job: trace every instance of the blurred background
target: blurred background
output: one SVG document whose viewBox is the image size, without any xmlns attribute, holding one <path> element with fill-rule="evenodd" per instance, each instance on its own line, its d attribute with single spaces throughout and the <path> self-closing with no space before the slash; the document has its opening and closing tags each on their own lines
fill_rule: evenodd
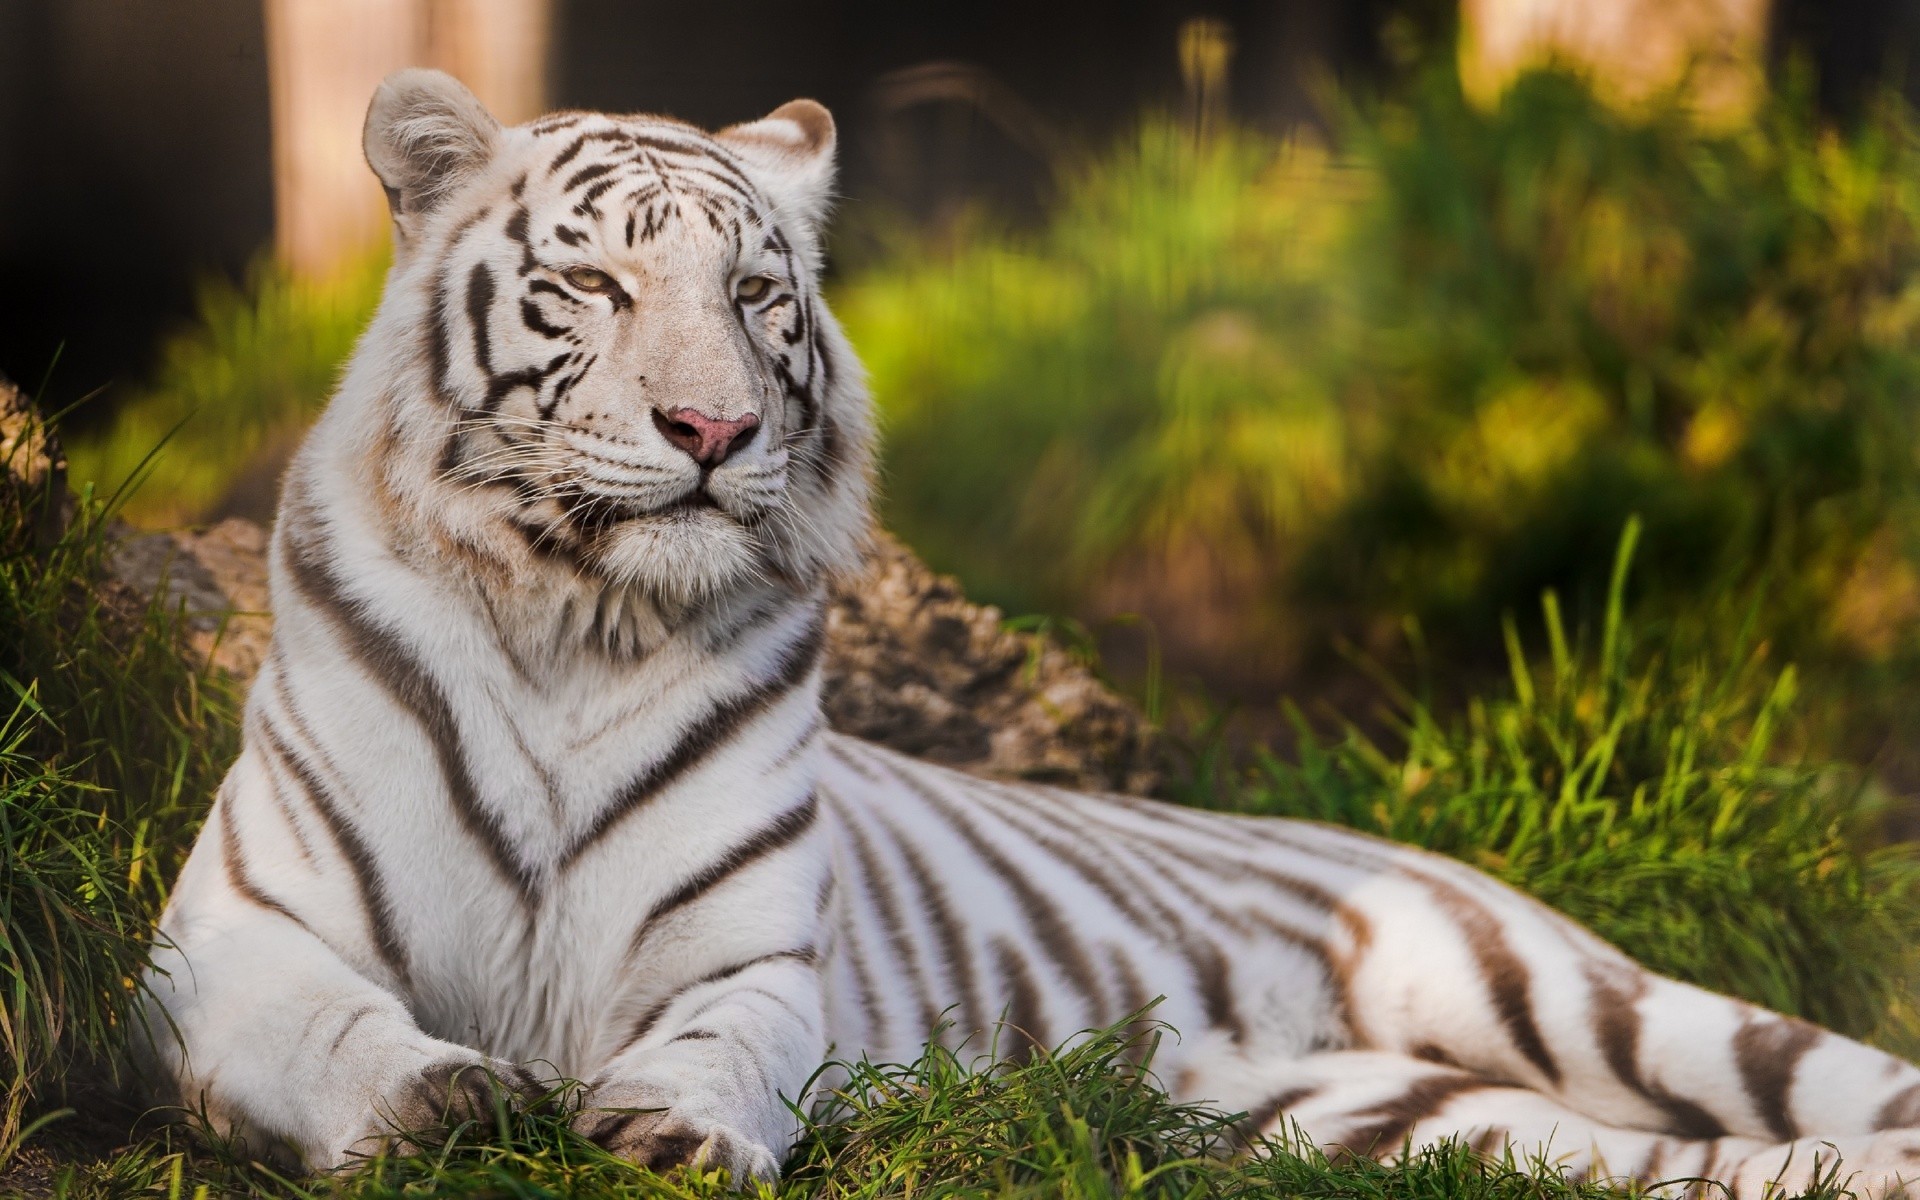
<svg viewBox="0 0 1920 1200">
<path fill-rule="evenodd" d="M 558 0 L 0 0 L 0 369 L 61 411 L 75 479 L 110 489 L 143 472 L 125 515 L 155 528 L 271 513 L 277 474 L 376 301 L 384 252 L 384 203 L 358 152 L 361 113 L 379 77 L 410 63 L 452 69 L 509 121 L 557 107 L 660 111 L 717 127 L 809 94 L 840 121 L 844 172 L 829 294 L 871 371 L 885 431 L 883 519 L 932 563 L 1027 625 L 1054 629 L 1176 725 L 1211 730 L 1226 710 L 1268 742 L 1333 712 L 1366 725 L 1405 681 L 1442 710 L 1600 627 L 1623 532 L 1639 534 L 1620 604 L 1644 643 L 1671 655 L 1795 665 L 1803 692 L 1794 739 L 1872 769 L 1895 793 L 1920 792 L 1920 145 L 1909 101 L 1920 94 L 1920 6 L 1909 0 L 1246 0 L 1211 4 L 673 3 Z"/>
</svg>

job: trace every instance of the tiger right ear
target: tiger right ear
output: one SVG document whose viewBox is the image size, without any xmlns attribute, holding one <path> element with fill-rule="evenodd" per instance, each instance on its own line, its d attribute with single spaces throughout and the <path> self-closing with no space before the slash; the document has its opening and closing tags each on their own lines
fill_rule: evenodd
<svg viewBox="0 0 1920 1200">
<path fill-rule="evenodd" d="M 502 126 L 466 87 L 452 76 L 437 70 L 412 68 L 395 72 L 382 81 L 371 100 L 363 132 L 365 158 L 385 188 L 394 220 L 403 227 L 432 210 L 492 157 Z"/>
</svg>

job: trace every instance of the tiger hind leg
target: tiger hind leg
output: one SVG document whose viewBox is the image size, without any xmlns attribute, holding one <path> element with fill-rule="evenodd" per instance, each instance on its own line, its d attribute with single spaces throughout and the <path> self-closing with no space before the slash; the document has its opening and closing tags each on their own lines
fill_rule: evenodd
<svg viewBox="0 0 1920 1200">
<path fill-rule="evenodd" d="M 1348 1020 L 1342 1049 L 1378 1051 L 1427 1060 L 1536 1091 L 1601 1125 L 1664 1132 L 1697 1141 L 1733 1136 L 1783 1145 L 1807 1137 L 1855 1137 L 1920 1126 L 1920 1069 L 1873 1048 L 1799 1020 L 1649 972 L 1565 917 L 1461 864 L 1396 851 L 1369 850 L 1392 864 L 1349 891 L 1349 924 L 1365 931 L 1348 954 L 1340 979 Z M 1323 855 L 1358 853 L 1325 831 L 1310 831 Z"/>
<path fill-rule="evenodd" d="M 1271 1098 L 1248 1113 L 1241 1130 L 1286 1140 L 1297 1134 L 1327 1153 L 1396 1160 L 1405 1152 L 1457 1140 L 1493 1157 L 1509 1152 L 1522 1167 L 1542 1162 L 1570 1177 L 1625 1183 L 1676 1194 L 1698 1190 L 1702 1179 L 1724 1185 L 1736 1200 L 1799 1194 L 1838 1166 L 1837 1177 L 1863 1199 L 1895 1196 L 1920 1183 L 1920 1128 L 1829 1138 L 1807 1137 L 1784 1141 L 1734 1135 L 1700 1138 L 1607 1124 L 1584 1115 L 1542 1092 L 1411 1056 L 1365 1051 L 1338 1051 L 1309 1055 L 1285 1065 Z"/>
</svg>

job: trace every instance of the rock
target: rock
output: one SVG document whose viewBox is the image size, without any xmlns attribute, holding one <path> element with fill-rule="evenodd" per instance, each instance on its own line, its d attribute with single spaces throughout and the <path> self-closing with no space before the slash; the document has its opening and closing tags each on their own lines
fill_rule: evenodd
<svg viewBox="0 0 1920 1200">
<path fill-rule="evenodd" d="M 1158 735 L 1134 705 L 1105 686 L 1089 667 L 1046 637 L 1008 630 L 998 610 L 968 602 L 955 580 L 937 575 L 896 539 L 879 532 L 862 570 L 836 587 L 830 603 L 824 703 L 832 728 L 923 758 L 990 776 L 1051 782 L 1092 790 L 1151 791 L 1159 781 Z M 169 603 L 182 610 L 193 653 L 244 682 L 257 672 L 270 640 L 265 528 L 233 517 L 204 530 L 141 534 L 121 526 L 112 559 L 115 586 L 131 596 L 149 596 L 164 585 Z M 36 520 L 35 538 L 56 537 L 69 506 L 28 503 L 37 489 L 64 488 L 64 465 L 56 440 L 39 428 L 24 397 L 0 379 L 0 463 L 6 466 L 0 502 Z M 24 527 L 17 518 L 0 529 Z"/>
<path fill-rule="evenodd" d="M 25 532 L 33 546 L 44 547 L 56 542 L 71 511 L 71 500 L 66 491 L 66 460 L 55 433 L 41 421 L 30 399 L 8 380 L 0 376 L 0 523 L 0 529 Z"/>
<path fill-rule="evenodd" d="M 1151 791 L 1158 782 L 1158 736 L 1135 706 L 1106 687 L 1087 666 L 1047 638 L 1008 630 L 998 609 L 970 603 L 953 579 L 937 575 L 892 536 L 878 532 L 862 572 L 838 586 L 831 599 L 825 695 L 826 713 L 834 729 L 933 761 L 999 777 L 1049 781 L 1091 790 Z"/>
<path fill-rule="evenodd" d="M 189 645 L 199 657 L 244 682 L 252 679 L 265 657 L 271 634 L 267 564 L 268 533 L 264 527 L 243 518 L 229 518 L 207 529 L 149 533 L 126 530 L 113 555 L 112 568 L 119 579 L 147 596 L 165 582 L 169 604 L 183 610 Z"/>
</svg>

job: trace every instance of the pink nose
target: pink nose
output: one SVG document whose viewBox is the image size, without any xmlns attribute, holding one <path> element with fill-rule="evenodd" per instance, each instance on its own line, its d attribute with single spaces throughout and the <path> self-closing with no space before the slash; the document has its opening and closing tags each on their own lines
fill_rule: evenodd
<svg viewBox="0 0 1920 1200">
<path fill-rule="evenodd" d="M 704 468 L 716 467 L 751 441 L 759 423 L 759 418 L 751 413 L 729 420 L 713 417 L 688 406 L 666 413 L 654 409 L 652 421 L 665 439 L 685 452 Z"/>
</svg>

